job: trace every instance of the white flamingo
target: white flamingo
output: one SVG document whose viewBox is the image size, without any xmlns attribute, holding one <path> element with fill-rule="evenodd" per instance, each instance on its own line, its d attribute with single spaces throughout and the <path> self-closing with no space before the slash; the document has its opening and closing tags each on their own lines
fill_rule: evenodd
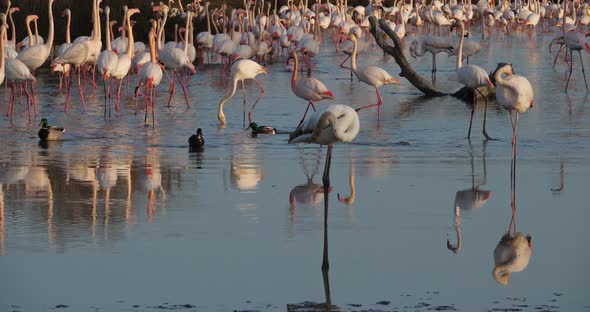
<svg viewBox="0 0 590 312">
<path fill-rule="evenodd" d="M 475 110 L 476 97 L 476 93 L 481 95 L 485 102 L 484 114 L 483 131 L 484 136 L 488 139 L 491 139 L 486 130 L 486 119 L 488 102 L 487 97 L 477 89 L 482 86 L 494 87 L 485 70 L 478 66 L 477 65 L 469 64 L 462 66 L 462 53 L 465 31 L 463 22 L 461 20 L 457 20 L 457 22 L 461 28 L 461 37 L 458 50 L 456 73 L 456 76 L 450 78 L 454 79 L 465 86 L 474 90 L 474 99 L 472 107 L 471 115 L 468 134 L 468 139 L 470 138 L 472 123 Z"/>
<path fill-rule="evenodd" d="M 393 77 L 380 67 L 372 65 L 359 67 L 357 64 L 358 42 L 355 34 L 350 34 L 349 38 L 353 43 L 353 49 L 351 65 L 352 71 L 359 80 L 375 88 L 378 102 L 375 104 L 368 105 L 357 109 L 357 111 L 363 109 L 375 106 L 378 106 L 378 121 L 380 116 L 380 107 L 383 102 L 379 89 L 383 85 L 400 84 L 399 80 Z"/>
<path fill-rule="evenodd" d="M 151 103 L 152 115 L 152 122 L 155 123 L 155 112 L 154 108 L 155 94 L 155 89 L 161 81 L 163 75 L 161 66 L 156 59 L 156 49 L 155 45 L 156 35 L 155 31 L 157 22 L 152 20 L 152 28 L 149 34 L 150 56 L 150 61 L 142 66 L 139 72 L 139 87 L 145 85 L 145 117 L 144 122 L 147 123 L 148 107 L 148 91 L 149 93 L 149 102 Z M 137 109 L 137 98 L 136 100 L 136 111 Z M 138 96 L 136 92 L 136 99 Z"/>
<path fill-rule="evenodd" d="M 326 99 L 334 100 L 334 94 L 319 80 L 312 77 L 303 77 L 298 80 L 298 54 L 295 50 L 291 54 L 294 60 L 294 67 L 291 82 L 291 87 L 293 92 L 296 96 L 308 101 L 308 104 L 299 125 L 304 121 L 310 106 L 316 111 L 314 104 L 314 102 L 320 101 Z"/>
<path fill-rule="evenodd" d="M 118 58 L 116 53 L 112 51 L 111 46 L 111 36 L 109 16 L 110 14 L 110 7 L 106 6 L 104 10 L 105 15 L 106 19 L 105 25 L 106 49 L 100 53 L 97 63 L 98 70 L 102 75 L 103 79 L 104 93 L 104 115 L 106 118 L 107 108 L 107 102 L 110 97 L 110 85 L 107 91 L 107 82 L 112 76 L 118 64 Z M 110 108 L 109 110 L 109 116 L 110 114 Z"/>
<path fill-rule="evenodd" d="M 499 63 L 495 73 L 496 87 L 496 100 L 504 109 L 508 110 L 510 116 L 511 124 L 513 130 L 512 151 L 512 159 L 515 160 L 515 152 L 517 136 L 517 125 L 519 114 L 525 112 L 530 108 L 534 106 L 534 93 L 531 85 L 527 78 L 518 75 L 514 75 L 512 65 L 504 63 Z M 514 121 L 512 115 L 512 111 L 516 111 L 516 115 Z M 506 74 L 506 78 L 502 76 Z"/>
<path fill-rule="evenodd" d="M 242 88 L 244 100 L 243 105 L 245 114 L 246 100 L 245 91 L 245 80 L 252 79 L 257 83 L 261 90 L 261 92 L 254 104 L 250 109 L 248 114 L 249 122 L 253 119 L 251 118 L 252 112 L 259 100 L 264 94 L 264 88 L 256 78 L 259 73 L 268 74 L 266 68 L 251 60 L 242 59 L 233 63 L 230 71 L 232 87 L 231 91 L 225 96 L 221 100 L 218 106 L 218 118 L 222 126 L 226 124 L 226 119 L 223 110 L 224 104 L 235 95 L 237 88 L 238 81 L 242 81 Z M 245 115 L 244 115 L 243 119 L 245 124 Z"/>
<path fill-rule="evenodd" d="M 302 123 L 297 128 L 290 136 L 289 143 L 311 143 L 323 145 L 328 145 L 327 155 L 326 157 L 323 178 L 324 194 L 328 194 L 330 189 L 330 184 L 329 173 L 331 161 L 333 145 L 340 142 L 343 143 L 352 142 L 356 137 L 360 129 L 360 124 L 357 112 L 349 106 L 338 104 L 325 106 L 313 113 Z M 328 196 L 325 196 L 326 204 Z"/>
</svg>

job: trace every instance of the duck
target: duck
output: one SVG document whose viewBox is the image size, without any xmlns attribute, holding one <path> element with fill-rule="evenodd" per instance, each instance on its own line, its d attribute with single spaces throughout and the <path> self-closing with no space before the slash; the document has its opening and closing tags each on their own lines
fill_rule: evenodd
<svg viewBox="0 0 590 312">
<path fill-rule="evenodd" d="M 65 130 L 64 128 L 60 128 L 49 126 L 46 118 L 42 118 L 40 124 L 41 128 L 38 133 L 39 138 L 43 141 L 47 141 L 60 140 Z"/>
<path fill-rule="evenodd" d="M 253 122 L 248 126 L 252 129 L 252 135 L 254 136 L 258 134 L 268 134 L 273 135 L 277 133 L 276 128 L 269 126 L 258 126 L 257 123 Z"/>
<path fill-rule="evenodd" d="M 193 134 L 188 140 L 189 145 L 189 149 L 192 151 L 202 151 L 204 147 L 205 143 L 205 140 L 202 133 L 202 130 L 203 129 L 199 128 L 196 130 L 196 134 Z"/>
</svg>

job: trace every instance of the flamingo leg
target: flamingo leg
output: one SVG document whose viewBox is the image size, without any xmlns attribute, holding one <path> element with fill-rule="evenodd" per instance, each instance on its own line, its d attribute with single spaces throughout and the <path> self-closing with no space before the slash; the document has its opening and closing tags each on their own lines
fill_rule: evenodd
<svg viewBox="0 0 590 312">
<path fill-rule="evenodd" d="M 487 114 L 488 100 L 486 96 L 477 89 L 474 90 L 484 99 L 484 114 L 483 129 L 483 133 L 487 140 L 494 140 L 487 134 L 486 127 L 486 118 Z M 474 99 L 474 103 L 476 102 Z M 475 103 L 474 106 L 475 108 Z"/>
<path fill-rule="evenodd" d="M 328 274 L 329 270 L 328 243 L 328 210 L 330 182 L 329 176 L 330 172 L 331 161 L 333 144 L 329 144 L 326 158 L 323 178 L 324 200 L 324 243 L 323 254 L 322 267 L 321 267 L 324 285 L 326 301 L 326 305 L 329 311 L 332 307 L 331 303 L 331 299 Z"/>
<path fill-rule="evenodd" d="M 470 139 L 471 130 L 472 126 L 473 119 L 475 111 L 476 101 L 476 97 L 475 90 L 477 90 L 478 89 L 474 89 L 474 97 L 472 107 L 470 120 L 468 132 L 468 139 Z"/>
<path fill-rule="evenodd" d="M 121 95 L 120 94 L 122 86 L 123 80 L 124 79 L 120 79 L 118 83 L 117 94 L 117 101 L 115 103 L 115 107 L 117 112 L 119 112 L 120 99 Z M 129 80 L 127 84 L 127 90 L 129 87 Z"/>
<path fill-rule="evenodd" d="M 79 67 L 77 67 L 73 69 L 73 72 L 69 79 L 69 83 L 67 83 L 66 102 L 65 100 L 64 112 L 67 112 L 68 107 L 71 93 L 71 88 L 73 77 L 75 74 L 76 70 L 80 71 Z"/>
<path fill-rule="evenodd" d="M 355 109 L 357 112 L 364 109 L 376 106 L 380 106 L 383 102 L 382 97 L 381 97 L 379 89 L 376 86 L 375 88 L 378 102 L 376 104 L 372 104 Z"/>
<path fill-rule="evenodd" d="M 255 102 L 250 109 L 248 113 L 249 124 L 250 123 L 252 122 L 252 113 L 255 107 L 259 101 L 261 97 L 265 94 L 265 91 L 263 87 L 258 80 L 254 78 L 253 80 L 255 81 L 260 88 L 261 90 L 261 92 L 257 98 Z"/>
<path fill-rule="evenodd" d="M 564 48 L 566 46 L 562 45 L 561 46 L 558 51 L 554 59 L 552 68 L 555 73 L 555 68 L 558 57 L 560 53 Z"/>
<path fill-rule="evenodd" d="M 168 102 L 167 107 L 170 107 L 170 104 L 171 100 L 175 93 L 175 78 L 174 73 L 171 79 L 172 79 L 170 85 L 170 94 Z"/>
<path fill-rule="evenodd" d="M 570 79 L 573 71 L 573 57 L 569 65 L 570 69 L 566 85 L 565 92 L 566 94 L 568 89 Z M 570 55 L 574 53 L 573 52 L 570 48 Z"/>
<path fill-rule="evenodd" d="M 151 99 L 152 117 L 152 125 L 155 125 L 155 99 L 156 91 L 152 81 L 151 86 Z"/>
<path fill-rule="evenodd" d="M 29 122 L 31 121 L 31 117 L 30 108 L 32 100 L 32 96 L 31 95 L 28 91 L 26 87 L 25 88 L 24 92 L 25 91 L 27 102 L 27 110 L 28 114 Z"/>
<path fill-rule="evenodd" d="M 301 120 L 300 121 L 300 122 L 297 127 L 298 128 L 300 127 L 304 120 L 308 111 L 310 106 L 314 107 L 313 106 L 313 101 L 309 101 L 307 107 Z M 314 110 L 315 112 L 315 107 L 313 108 Z"/>
<path fill-rule="evenodd" d="M 187 110 L 190 106 L 189 105 L 188 96 L 186 90 L 185 84 L 184 84 L 180 75 L 175 70 L 174 74 L 178 79 L 179 83 L 180 83 L 183 90 L 183 91 L 185 98 L 187 106 Z"/>
<path fill-rule="evenodd" d="M 579 52 L 580 59 L 582 70 L 583 75 L 586 89 L 587 91 L 587 95 L 589 92 L 587 81 L 585 74 L 585 71 L 582 58 L 581 55 L 581 50 L 577 51 Z"/>
<path fill-rule="evenodd" d="M 436 64 L 436 54 L 433 53 L 432 56 L 432 82 L 434 83 L 436 79 L 436 69 L 437 71 Z"/>
<path fill-rule="evenodd" d="M 78 87 L 80 95 L 84 108 L 84 113 L 86 110 L 86 105 L 82 88 L 81 83 L 81 76 L 79 71 L 78 80 Z"/>
<path fill-rule="evenodd" d="M 243 97 L 243 126 L 245 126 L 245 122 L 246 108 L 246 102 L 245 85 L 245 80 L 241 80 L 242 89 Z"/>
<path fill-rule="evenodd" d="M 107 86 L 107 80 L 105 79 L 103 79 L 103 83 L 104 97 L 104 114 L 103 118 L 106 119 L 107 111 L 107 100 L 108 94 L 106 84 Z"/>
</svg>

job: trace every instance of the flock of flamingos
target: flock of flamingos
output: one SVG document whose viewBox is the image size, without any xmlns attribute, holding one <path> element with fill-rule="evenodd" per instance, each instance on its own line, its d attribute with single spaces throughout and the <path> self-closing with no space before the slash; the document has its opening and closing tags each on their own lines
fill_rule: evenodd
<svg viewBox="0 0 590 312">
<path fill-rule="evenodd" d="M 513 64 L 500 63 L 491 76 L 481 67 L 468 63 L 469 57 L 481 50 L 481 44 L 467 36 L 472 28 L 481 27 L 482 36 L 502 33 L 506 36 L 522 33 L 533 35 L 537 28 L 555 33 L 550 46 L 559 45 L 560 49 L 555 57 L 554 67 L 563 49 L 569 70 L 566 92 L 576 59 L 574 53 L 578 52 L 583 73 L 582 49 L 590 53 L 590 46 L 585 40 L 590 19 L 590 5 L 576 0 L 553 3 L 544 0 L 510 1 L 480 0 L 476 5 L 466 1 L 396 1 L 388 7 L 379 0 L 370 0 L 367 6 L 348 7 L 346 0 L 293 0 L 280 7 L 259 1 L 244 1 L 244 8 L 229 10 L 225 5 L 215 8 L 198 0 L 183 6 L 181 1 L 155 4 L 152 12 L 142 12 L 134 8 L 126 8 L 119 38 L 113 35 L 109 6 L 100 7 L 100 0 L 93 0 L 93 29 L 91 35 L 70 39 L 69 27 L 72 12 L 67 8 L 61 15 L 69 20 L 65 41 L 56 51 L 55 58 L 50 60 L 52 70 L 60 74 L 60 91 L 64 80 L 66 90 L 64 112 L 70 107 L 72 85 L 76 84 L 85 110 L 84 89 L 88 80 L 96 90 L 96 80 L 103 80 L 105 108 L 105 116 L 111 113 L 111 103 L 119 110 L 122 83 L 134 73 L 138 77 L 134 95 L 136 113 L 139 109 L 139 99 L 143 97 L 146 124 L 150 110 L 153 123 L 156 90 L 164 78 L 168 80 L 169 105 L 176 91 L 176 83 L 180 84 L 188 107 L 187 83 L 198 71 L 193 64 L 218 63 L 222 77 L 230 77 L 230 89 L 218 104 L 218 118 L 222 126 L 227 123 L 223 105 L 236 95 L 240 81 L 244 98 L 244 114 L 246 109 L 245 80 L 253 80 L 262 91 L 247 113 L 251 123 L 254 108 L 264 94 L 264 86 L 255 78 L 260 74 L 269 74 L 265 63 L 286 60 L 288 70 L 292 70 L 291 87 L 293 94 L 307 102 L 307 107 L 296 129 L 289 136 L 289 143 L 303 142 L 328 145 L 323 181 L 325 189 L 330 187 L 329 174 L 332 149 L 335 142 L 352 142 L 360 131 L 358 111 L 375 107 L 378 111 L 385 102 L 379 90 L 383 85 L 400 84 L 399 80 L 377 65 L 357 64 L 358 56 L 375 48 L 373 35 L 369 32 L 369 18 L 386 19 L 389 27 L 400 40 L 412 32 L 415 39 L 408 45 L 411 57 L 422 57 L 428 52 L 432 57 L 432 80 L 436 74 L 436 54 L 443 52 L 457 57 L 454 79 L 483 98 L 487 109 L 486 87 L 495 92 L 496 101 L 509 113 L 513 131 L 512 146 L 512 159 L 514 167 L 519 114 L 534 106 L 534 91 L 526 77 L 514 74 Z M 52 5 L 55 0 L 46 0 L 49 7 L 49 31 L 46 40 L 31 31 L 30 24 L 38 19 L 38 15 L 29 15 L 26 20 L 29 36 L 17 43 L 13 15 L 19 9 L 11 6 L 2 16 L 1 35 L 0 81 L 10 85 L 11 90 L 7 113 L 11 120 L 16 99 L 24 91 L 29 106 L 37 116 L 34 72 L 48 61 L 52 54 L 54 31 Z M 345 104 L 317 106 L 320 101 L 334 98 L 334 94 L 319 80 L 313 77 L 312 66 L 326 40 L 331 40 L 338 51 L 349 56 L 340 65 L 350 70 L 350 75 L 375 89 L 377 103 L 355 108 Z M 510 273 L 521 270 L 527 265 L 530 257 L 530 240 L 519 233 L 514 237 L 503 238 L 495 253 L 497 265 L 493 275 L 500 283 L 507 284 Z M 147 45 L 134 40 L 132 16 L 145 13 L 153 17 Z M 174 30 L 179 39 L 166 42 L 164 36 L 167 20 L 173 16 L 186 19 L 185 26 Z M 59 139 L 64 129 L 51 127 L 45 119 L 42 123 L 43 140 Z M 201 129 L 188 141 L 191 146 L 202 150 L 205 142 Z M 197 18 L 206 19 L 207 31 L 195 32 L 192 21 Z M 250 124 L 254 133 L 274 133 L 274 129 Z M 459 45 L 453 44 L 450 36 L 453 29 L 459 29 Z M 491 140 L 486 130 L 484 111 L 483 136 Z M 473 107 L 468 134 L 470 138 L 474 111 Z M 377 31 L 386 40 L 391 40 L 381 31 Z M 106 43 L 103 49 L 103 29 Z"/>
</svg>

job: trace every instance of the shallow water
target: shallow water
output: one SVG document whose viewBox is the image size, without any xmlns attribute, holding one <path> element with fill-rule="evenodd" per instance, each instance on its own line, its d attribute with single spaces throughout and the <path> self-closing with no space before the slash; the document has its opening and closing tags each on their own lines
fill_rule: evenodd
<svg viewBox="0 0 590 312">
<path fill-rule="evenodd" d="M 321 269 L 324 228 L 322 174 L 326 147 L 287 144 L 287 135 L 252 137 L 243 127 L 241 92 L 226 105 L 227 129 L 217 128 L 217 103 L 229 87 L 216 66 L 207 66 L 190 79 L 190 107 L 187 111 L 181 89 L 167 109 L 166 81 L 158 89 L 155 126 L 144 126 L 143 110 L 135 115 L 134 100 L 125 94 L 121 112 L 103 120 L 102 85 L 96 93 L 86 88 L 88 110 L 83 112 L 79 96 L 73 91 L 73 104 L 66 114 L 63 110 L 64 96 L 57 93 L 57 78 L 40 73 L 38 80 L 39 117 L 29 123 L 25 108 L 19 104 L 12 125 L 4 115 L 0 120 L 0 184 L 0 311 L 42 311 L 57 308 L 74 311 L 233 310 L 296 310 L 295 304 L 326 301 Z M 569 94 L 564 93 L 566 67 L 561 60 L 556 73 L 551 70 L 552 56 L 546 50 L 551 34 L 536 38 L 536 49 L 522 36 L 507 40 L 494 38 L 470 61 L 492 71 L 498 61 L 508 61 L 533 83 L 536 106 L 520 117 L 519 128 L 516 203 L 517 231 L 532 235 L 532 258 L 524 271 L 512 274 L 509 286 L 498 285 L 492 275 L 494 249 L 511 223 L 510 160 L 512 132 L 506 112 L 491 101 L 488 114 L 488 133 L 499 140 L 483 142 L 481 132 L 483 105 L 478 103 L 471 143 L 466 138 L 470 108 L 453 97 L 425 99 L 408 83 L 380 88 L 384 98 L 379 129 L 376 109 L 360 111 L 362 129 L 354 143 L 334 147 L 329 198 L 329 278 L 332 303 L 349 310 L 413 311 L 417 310 L 590 311 L 588 298 L 590 253 L 586 247 L 589 215 L 583 195 L 590 172 L 587 159 L 590 154 L 590 119 L 584 114 L 589 104 L 580 70 L 574 70 Z M 290 74 L 277 64 L 269 66 L 270 75 L 258 78 L 267 91 L 254 112 L 254 121 L 292 131 L 305 108 L 305 102 L 294 96 L 289 88 Z M 348 72 L 337 67 L 343 58 L 327 46 L 314 66 L 314 74 L 337 96 L 335 102 L 357 107 L 376 102 L 374 89 L 357 81 L 350 82 Z M 455 193 L 475 187 L 492 194 L 482 207 L 460 212 L 461 250 L 456 254 L 447 249 L 447 240 L 456 245 Z M 39 147 L 36 134 L 40 117 L 67 128 L 63 141 Z M 454 58 L 438 55 L 439 85 L 450 92 L 460 86 L 444 79 L 454 69 Z M 204 153 L 189 153 L 185 142 L 198 126 L 203 129 L 207 144 Z M 396 76 L 400 68 L 376 49 L 364 61 L 379 64 Z M 411 61 L 424 76 L 430 75 L 430 56 Z M 355 198 L 352 204 L 339 203 L 336 196 L 350 196 L 350 177 L 354 174 Z M 246 83 L 250 104 L 259 92 L 255 84 Z"/>
</svg>

